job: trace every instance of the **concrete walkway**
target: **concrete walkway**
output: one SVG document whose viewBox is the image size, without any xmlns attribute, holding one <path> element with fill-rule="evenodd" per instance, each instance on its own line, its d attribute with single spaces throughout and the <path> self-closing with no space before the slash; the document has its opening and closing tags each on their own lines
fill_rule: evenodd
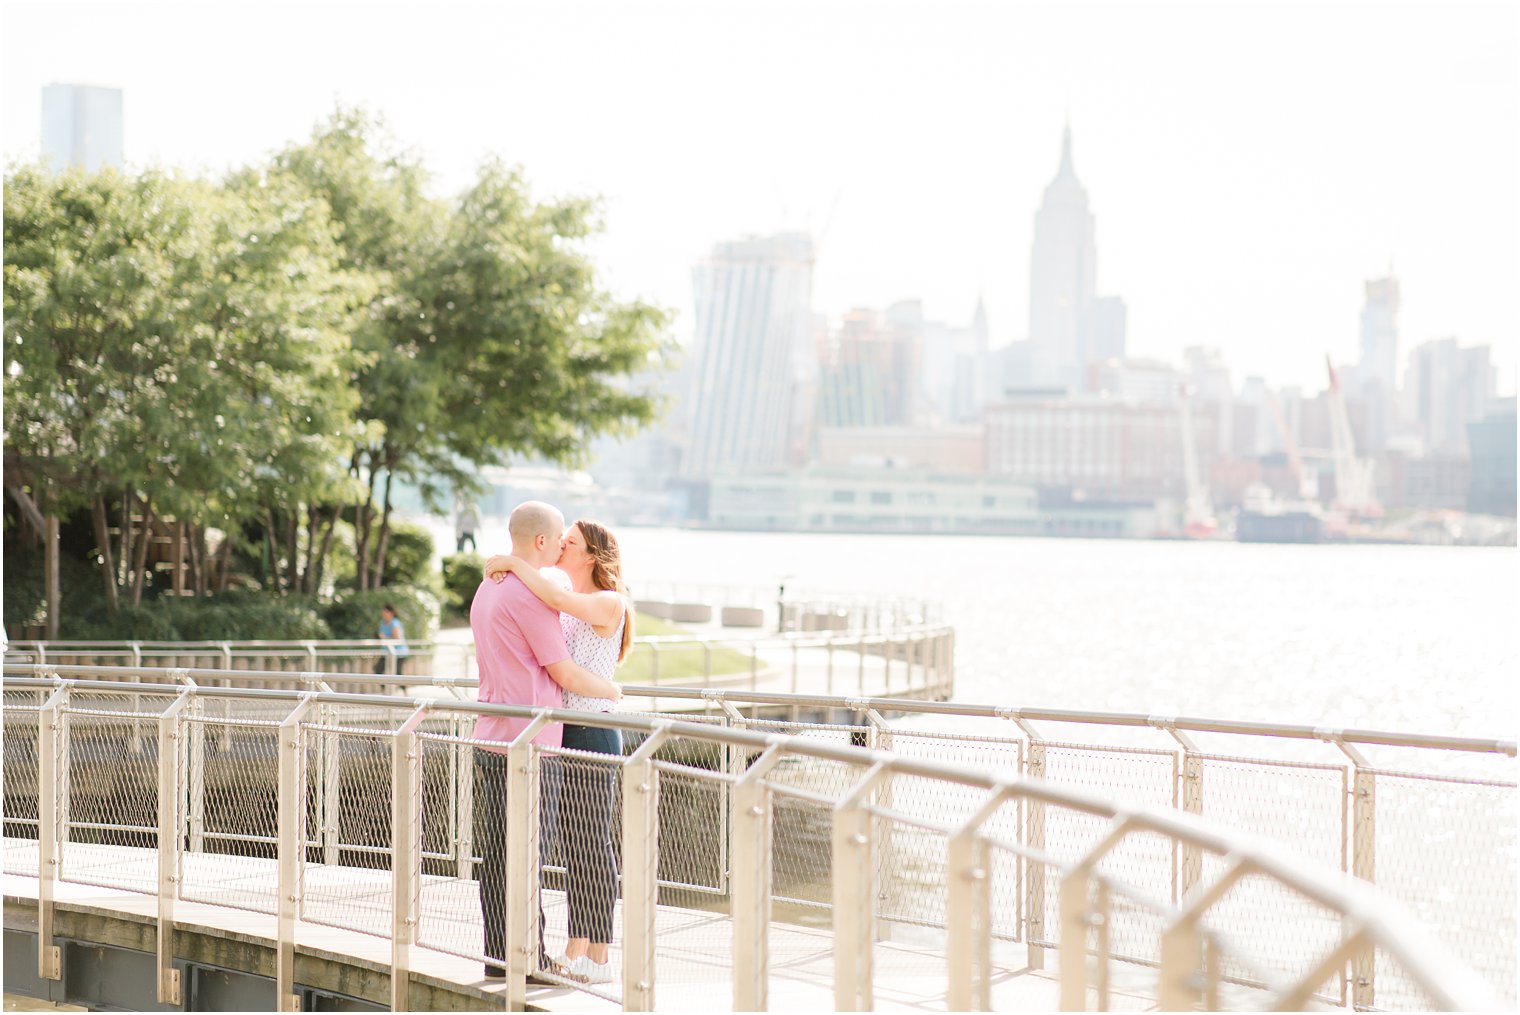
<svg viewBox="0 0 1520 1015">
<path fill-rule="evenodd" d="M 390 945 L 386 938 L 364 930 L 390 927 L 389 875 L 387 871 L 307 865 L 304 887 L 304 918 L 297 926 L 298 975 L 304 983 L 381 1003 L 388 1002 Z M 219 939 L 218 960 L 229 967 L 267 974 L 275 936 L 275 862 L 252 858 L 187 853 L 183 891 L 187 901 L 176 902 L 175 919 L 183 940 Z M 500 1009 L 504 1004 L 504 984 L 483 979 L 481 960 L 471 955 L 482 941 L 475 882 L 428 876 L 422 891 L 420 937 L 429 946 L 413 949 L 413 1003 Z M 661 905 L 656 920 L 656 1005 L 659 1010 L 727 1010 L 731 999 L 731 924 L 726 914 Z M 773 922 L 770 933 L 770 1007 L 774 1010 L 829 1010 L 834 1007 L 832 937 L 823 912 L 817 928 Z M 945 960 L 937 932 L 911 933 L 905 939 L 879 942 L 874 953 L 876 1005 L 879 1009 L 944 1010 Z M 68 880 L 57 884 L 58 935 L 131 939 L 130 927 L 156 922 L 156 900 L 147 893 Z M 1050 1010 L 1059 1004 L 1054 976 L 1026 969 L 1024 947 L 1002 943 L 994 953 L 993 1001 L 996 1008 Z M 136 884 L 154 867 L 152 849 L 70 844 L 64 859 L 65 876 L 109 884 Z M 570 987 L 530 987 L 529 1006 L 548 1011 L 611 1011 L 619 1009 L 620 982 L 613 982 L 601 996 Z M 3 876 L 7 927 L 24 930 L 29 909 L 34 923 L 38 883 L 34 878 L 8 873 Z M 564 926 L 564 895 L 546 890 L 544 899 L 550 952 L 564 939 L 553 930 Z M 1151 1004 L 1142 994 L 1118 992 L 1111 999 L 1116 1008 L 1140 1011 Z M 6 839 L 6 851 L 13 860 L 30 841 Z"/>
</svg>

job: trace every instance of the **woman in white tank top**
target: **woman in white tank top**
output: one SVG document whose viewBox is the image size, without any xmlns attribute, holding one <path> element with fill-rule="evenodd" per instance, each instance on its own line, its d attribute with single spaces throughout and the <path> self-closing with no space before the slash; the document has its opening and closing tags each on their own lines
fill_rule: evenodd
<svg viewBox="0 0 1520 1015">
<path fill-rule="evenodd" d="M 616 769 L 611 765 L 570 757 L 565 762 L 559 820 L 564 831 L 570 939 L 561 961 L 571 978 L 594 984 L 611 982 L 613 977 L 609 956 L 618 874 L 612 839 L 612 804 Z M 620 555 L 616 539 L 605 527 L 588 520 L 577 520 L 563 536 L 561 557 L 555 566 L 571 578 L 571 589 L 564 589 L 517 556 L 495 555 L 486 563 L 485 575 L 499 581 L 510 571 L 547 604 L 559 611 L 567 645 L 576 664 L 610 680 L 630 649 L 633 636 L 633 612 L 622 581 Z M 565 723 L 562 746 L 567 750 L 621 756 L 621 742 L 618 730 Z M 611 698 L 593 698 L 565 691 L 564 706 L 569 710 L 609 712 L 616 704 Z"/>
</svg>

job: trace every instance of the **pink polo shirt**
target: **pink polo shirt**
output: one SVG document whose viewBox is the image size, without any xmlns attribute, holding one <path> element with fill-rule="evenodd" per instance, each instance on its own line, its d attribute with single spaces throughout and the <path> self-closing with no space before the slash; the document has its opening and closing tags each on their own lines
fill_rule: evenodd
<svg viewBox="0 0 1520 1015">
<path fill-rule="evenodd" d="M 559 613 L 538 599 L 516 575 L 510 574 L 500 583 L 485 579 L 476 591 L 470 615 L 479 672 L 478 702 L 561 708 L 562 693 L 545 668 L 570 657 L 561 628 Z M 475 738 L 509 742 L 525 728 L 529 720 L 497 716 L 482 716 L 476 721 Z M 561 744 L 562 724 L 549 723 L 532 739 L 536 743 L 557 747 Z"/>
</svg>

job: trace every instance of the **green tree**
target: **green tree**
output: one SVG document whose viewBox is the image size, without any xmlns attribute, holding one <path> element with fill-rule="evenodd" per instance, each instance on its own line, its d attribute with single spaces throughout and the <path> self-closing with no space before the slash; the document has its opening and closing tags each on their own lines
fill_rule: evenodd
<svg viewBox="0 0 1520 1015">
<path fill-rule="evenodd" d="M 361 113 L 340 110 L 305 143 L 278 154 L 275 167 L 304 181 L 332 210 L 345 269 L 374 279 L 376 295 L 352 336 L 367 358 L 357 377 L 365 437 L 352 449 L 351 473 L 367 490 L 354 507 L 358 586 L 373 589 L 383 581 L 391 525 L 393 484 L 399 479 L 417 483 L 432 508 L 442 510 L 442 492 L 472 485 L 480 465 L 504 463 L 512 454 L 534 454 L 565 462 L 577 460 L 592 436 L 626 431 L 653 418 L 654 398 L 625 384 L 626 375 L 661 365 L 671 348 L 662 338 L 665 312 L 642 302 L 620 302 L 600 287 L 583 243 L 599 229 L 593 204 L 581 199 L 536 203 L 518 173 L 492 160 L 483 166 L 474 185 L 455 203 L 428 198 L 423 167 L 384 138 L 380 124 Z"/>
<path fill-rule="evenodd" d="M 329 493 L 342 474 L 334 465 L 355 434 L 347 319 L 368 298 L 361 281 L 339 271 L 325 207 L 288 183 L 249 180 L 223 187 L 153 172 L 131 177 L 112 172 L 54 174 L 28 167 L 7 177 L 5 215 L 6 476 L 14 497 L 55 515 L 86 507 L 92 512 L 108 608 L 114 613 L 120 586 L 139 603 L 146 577 L 147 534 L 168 517 L 190 549 L 188 567 L 194 592 L 208 592 L 206 528 L 214 523 L 229 533 L 254 512 L 267 512 L 274 489 L 284 497 Z M 115 542 L 108 531 L 113 500 L 122 514 Z"/>
</svg>

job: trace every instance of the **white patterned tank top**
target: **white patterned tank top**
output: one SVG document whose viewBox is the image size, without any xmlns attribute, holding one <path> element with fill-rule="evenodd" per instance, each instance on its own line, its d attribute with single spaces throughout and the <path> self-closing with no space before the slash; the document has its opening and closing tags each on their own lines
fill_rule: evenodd
<svg viewBox="0 0 1520 1015">
<path fill-rule="evenodd" d="M 567 613 L 561 613 L 562 630 L 573 661 L 595 674 L 612 681 L 617 666 L 626 616 L 626 611 L 611 636 L 604 638 L 598 635 L 592 625 Z M 584 696 L 564 689 L 563 702 L 565 709 L 596 712 L 612 711 L 615 703 L 609 698 Z"/>
</svg>

